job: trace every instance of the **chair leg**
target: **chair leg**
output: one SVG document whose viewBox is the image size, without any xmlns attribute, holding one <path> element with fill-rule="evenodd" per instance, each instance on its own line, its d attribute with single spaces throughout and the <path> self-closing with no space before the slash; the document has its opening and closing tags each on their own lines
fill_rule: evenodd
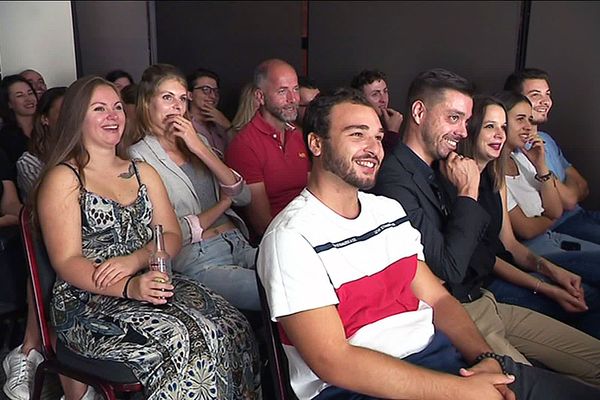
<svg viewBox="0 0 600 400">
<path fill-rule="evenodd" d="M 113 388 L 111 385 L 101 384 L 100 387 L 102 396 L 107 400 L 116 400 L 116 396 Z"/>
<path fill-rule="evenodd" d="M 31 400 L 40 400 L 41 398 L 46 372 L 47 372 L 43 361 L 37 368 L 34 377 L 33 388 L 33 392 L 31 396 Z"/>
</svg>

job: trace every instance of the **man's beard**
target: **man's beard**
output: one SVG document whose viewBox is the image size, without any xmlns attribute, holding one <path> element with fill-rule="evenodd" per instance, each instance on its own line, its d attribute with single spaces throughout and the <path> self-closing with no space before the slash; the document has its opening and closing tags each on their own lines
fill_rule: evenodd
<svg viewBox="0 0 600 400">
<path fill-rule="evenodd" d="M 376 182 L 376 175 L 365 178 L 360 178 L 352 167 L 351 163 L 340 157 L 338 157 L 326 138 L 323 142 L 323 150 L 322 154 L 323 158 L 323 165 L 326 170 L 341 178 L 345 182 L 352 186 L 364 191 L 372 188 Z"/>
</svg>

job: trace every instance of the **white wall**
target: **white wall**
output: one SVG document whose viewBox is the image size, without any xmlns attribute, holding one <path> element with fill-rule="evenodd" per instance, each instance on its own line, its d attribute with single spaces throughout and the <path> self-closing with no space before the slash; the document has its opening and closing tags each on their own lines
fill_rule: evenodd
<svg viewBox="0 0 600 400">
<path fill-rule="evenodd" d="M 48 87 L 59 86 L 69 86 L 76 78 L 76 66 L 74 44 L 73 26 L 70 1 L 0 1 L 0 63 L 2 76 L 18 73 L 27 68 L 35 69 L 43 75 Z"/>
</svg>

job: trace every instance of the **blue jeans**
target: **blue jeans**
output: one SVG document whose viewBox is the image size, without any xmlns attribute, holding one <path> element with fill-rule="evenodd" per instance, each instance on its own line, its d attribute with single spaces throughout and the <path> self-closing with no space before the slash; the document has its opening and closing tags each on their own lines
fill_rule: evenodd
<svg viewBox="0 0 600 400">
<path fill-rule="evenodd" d="M 222 296 L 238 309 L 260 311 L 260 304 L 255 273 L 255 262 L 257 249 L 250 245 L 239 230 L 235 229 L 188 246 L 194 246 L 194 256 L 186 261 L 185 265 L 179 268 L 179 272 L 191 277 L 204 284 Z"/>
<path fill-rule="evenodd" d="M 582 285 L 584 289 L 586 302 L 589 308 L 588 311 L 581 313 L 570 313 L 566 311 L 554 300 L 541 294 L 535 294 L 529 289 L 515 285 L 499 278 L 495 278 L 487 287 L 494 295 L 498 302 L 515 305 L 527 308 L 538 312 L 570 325 L 590 335 L 600 339 L 600 289 L 586 284 Z M 530 274 L 545 281 L 549 280 L 541 274 L 532 273 Z"/>
<path fill-rule="evenodd" d="M 553 231 L 547 231 L 547 232 L 533 239 L 522 242 L 533 252 L 548 259 L 554 263 L 564 268 L 581 276 L 583 281 L 589 285 L 600 289 L 600 245 L 575 238 L 571 236 Z M 581 250 L 564 250 L 561 246 L 562 241 L 576 242 L 581 246 Z"/>
<path fill-rule="evenodd" d="M 514 362 L 510 357 L 504 356 L 503 360 L 508 373 L 515 375 L 516 379 L 509 387 L 515 394 L 517 399 L 522 400 L 570 400 L 574 399 L 597 400 L 600 396 L 600 390 L 579 382 L 560 374 Z M 317 395 L 313 400 L 380 400 L 375 397 L 364 395 L 334 386 L 330 386 Z M 452 359 L 457 350 L 447 341 L 449 347 L 444 350 L 444 358 L 448 353 Z M 412 355 L 418 358 L 421 353 L 430 353 L 429 347 L 422 352 Z M 427 358 L 435 359 L 435 353 L 426 355 Z M 430 385 L 430 382 L 423 382 L 423 385 Z M 408 357 L 403 360 L 412 362 Z M 426 367 L 430 366 L 413 362 Z"/>
<path fill-rule="evenodd" d="M 568 235 L 579 239 L 598 244 L 600 244 L 600 211 L 592 211 L 579 208 L 577 212 L 567 218 L 556 226 L 552 228 L 554 231 Z"/>
</svg>

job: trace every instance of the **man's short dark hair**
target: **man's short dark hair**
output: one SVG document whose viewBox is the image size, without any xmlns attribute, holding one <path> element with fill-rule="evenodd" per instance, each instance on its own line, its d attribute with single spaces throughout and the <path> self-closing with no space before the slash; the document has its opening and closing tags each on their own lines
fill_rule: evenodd
<svg viewBox="0 0 600 400">
<path fill-rule="evenodd" d="M 305 142 L 308 149 L 308 134 L 313 133 L 322 138 L 328 138 L 330 127 L 330 116 L 332 108 L 336 105 L 344 103 L 348 103 L 362 105 L 372 108 L 372 106 L 361 92 L 353 88 L 339 88 L 331 93 L 319 94 L 311 101 L 307 108 L 303 121 L 303 129 Z M 309 154 L 312 159 L 312 154 L 309 150 Z"/>
<path fill-rule="evenodd" d="M 203 77 L 208 77 L 213 79 L 216 81 L 217 87 L 220 87 L 220 79 L 217 73 L 213 71 L 206 69 L 202 68 L 198 68 L 186 77 L 187 82 L 189 90 L 192 91 L 196 80 Z"/>
<path fill-rule="evenodd" d="M 318 89 L 318 86 L 317 86 L 315 81 L 307 76 L 299 76 L 298 79 L 298 84 L 300 88 L 314 89 Z"/>
<path fill-rule="evenodd" d="M 437 102 L 446 90 L 455 90 L 468 96 L 473 97 L 474 93 L 474 86 L 466 79 L 450 71 L 440 68 L 435 68 L 419 73 L 416 78 L 412 81 L 408 91 L 407 102 L 407 107 L 410 109 L 415 101 L 420 100 L 426 103 Z"/>
<path fill-rule="evenodd" d="M 540 69 L 534 68 L 527 68 L 522 70 L 514 72 L 508 76 L 505 82 L 504 86 L 504 90 L 517 92 L 522 94 L 523 90 L 523 84 L 525 80 L 534 79 L 542 79 L 549 83 L 549 74 L 545 71 Z"/>
<path fill-rule="evenodd" d="M 387 83 L 387 79 L 386 75 L 382 72 L 377 70 L 363 70 L 357 75 L 352 78 L 350 85 L 353 89 L 362 90 L 364 86 L 372 83 L 376 81 L 382 80 Z"/>
</svg>

